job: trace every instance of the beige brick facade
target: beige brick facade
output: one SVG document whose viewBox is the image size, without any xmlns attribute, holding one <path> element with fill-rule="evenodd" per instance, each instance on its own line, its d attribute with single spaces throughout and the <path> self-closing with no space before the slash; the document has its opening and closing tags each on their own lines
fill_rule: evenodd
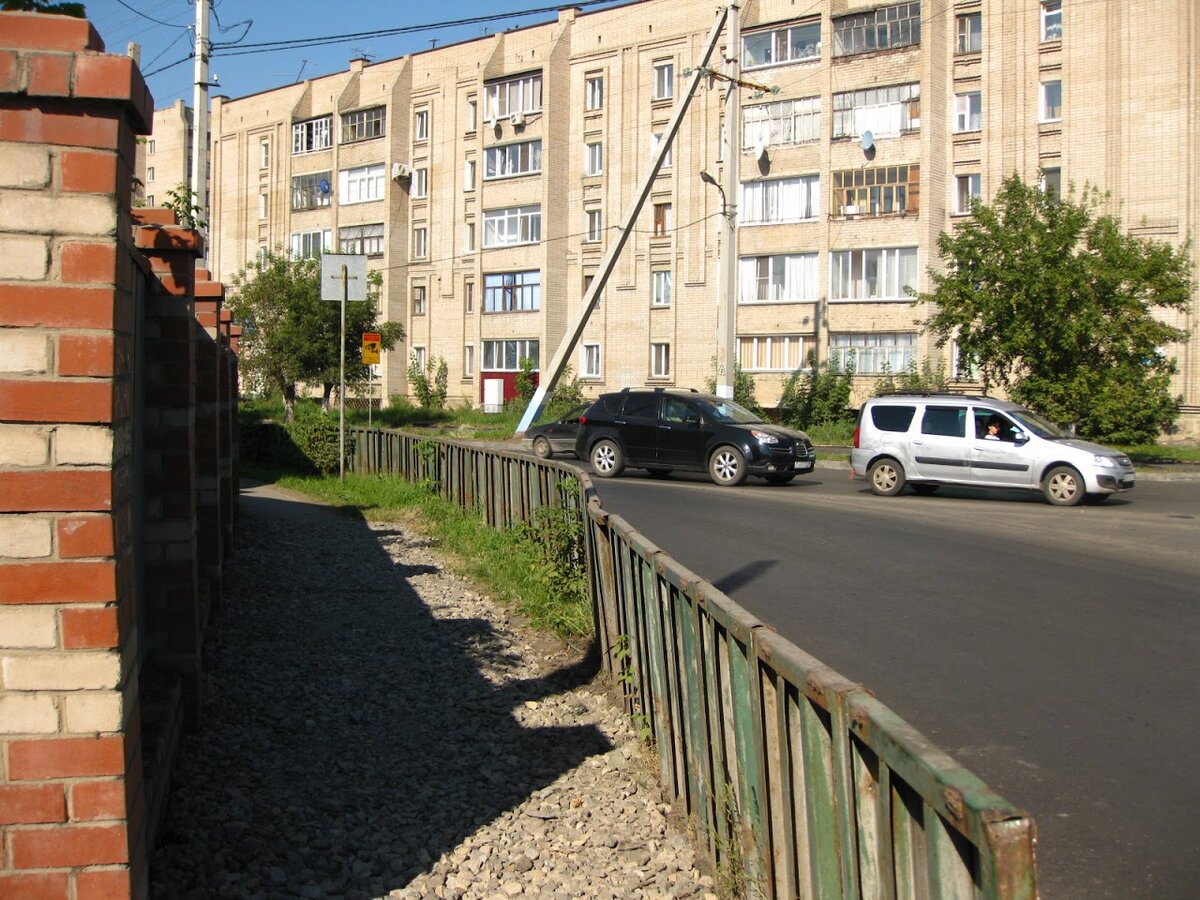
<svg viewBox="0 0 1200 900">
<path fill-rule="evenodd" d="M 822 360 L 855 351 L 860 370 L 933 358 L 953 367 L 953 347 L 937 348 L 921 332 L 902 286 L 926 289 L 939 233 L 954 226 L 974 191 L 987 200 L 1009 173 L 1106 190 L 1128 229 L 1179 245 L 1200 233 L 1200 145 L 1196 114 L 1200 10 L 1192 0 L 1150 0 L 1141 4 L 974 0 L 943 6 L 828 0 L 798 6 L 785 0 L 760 0 L 741 5 L 744 78 L 753 85 L 742 93 L 740 176 L 738 333 L 742 366 L 754 373 L 760 402 L 773 405 L 786 378 L 811 350 Z M 650 159 L 655 133 L 662 131 L 702 50 L 718 6 L 708 0 L 656 0 L 596 13 L 562 12 L 556 21 L 375 64 L 353 61 L 347 71 L 235 100 L 215 98 L 212 122 L 211 269 L 226 280 L 266 247 L 358 247 L 384 275 L 385 315 L 406 325 L 407 340 L 383 360 L 385 396 L 408 393 L 405 372 L 412 351 L 448 362 L 452 398 L 480 404 L 487 379 L 512 379 L 512 356 L 537 351 L 543 364 L 551 358 Z M 663 168 L 571 363 L 590 394 L 644 383 L 701 386 L 713 370 L 721 197 L 698 173 L 720 176 L 721 82 L 704 80 Z M 1185 397 L 1184 432 L 1200 435 L 1200 341 L 1199 334 L 1185 346 L 1166 348 L 1181 364 L 1175 389 Z M 898 46 L 844 53 L 896 24 L 887 32 Z M 836 180 L 876 182 L 850 197 Z M 869 157 L 860 143 L 865 129 L 876 135 Z M 491 94 L 503 96 L 509 108 L 490 109 Z M 531 209 L 540 214 L 540 232 L 529 232 Z M 1195 331 L 1195 311 L 1178 322 Z M 525 98 L 540 78 L 540 99 Z M 877 376 L 859 377 L 865 391 Z"/>
<path fill-rule="evenodd" d="M 191 144 L 192 110 L 181 100 L 177 100 L 172 106 L 154 110 L 153 131 L 150 136 L 139 139 L 137 151 L 138 177 L 142 183 L 135 186 L 135 200 L 141 205 L 151 207 L 164 205 L 169 199 L 168 192 L 178 186 L 189 182 Z"/>
</svg>

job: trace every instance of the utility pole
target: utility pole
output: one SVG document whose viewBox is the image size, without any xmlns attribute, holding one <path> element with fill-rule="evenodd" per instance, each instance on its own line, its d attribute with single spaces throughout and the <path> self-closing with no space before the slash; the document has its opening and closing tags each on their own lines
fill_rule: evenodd
<svg viewBox="0 0 1200 900">
<path fill-rule="evenodd" d="M 733 399 L 737 356 L 736 326 L 737 276 L 737 202 L 739 187 L 740 139 L 740 55 L 739 8 L 736 0 L 730 0 L 726 20 L 727 37 L 725 67 L 725 79 L 724 130 L 721 140 L 721 149 L 724 162 L 721 186 L 723 209 L 717 292 L 717 353 L 716 394 L 725 399 Z"/>
<path fill-rule="evenodd" d="M 196 0 L 196 21 L 195 28 L 193 117 L 190 188 L 195 198 L 193 202 L 199 209 L 199 218 L 208 223 L 208 203 L 206 179 L 208 163 L 209 117 L 209 59 L 210 45 L 209 34 L 210 0 Z"/>
</svg>

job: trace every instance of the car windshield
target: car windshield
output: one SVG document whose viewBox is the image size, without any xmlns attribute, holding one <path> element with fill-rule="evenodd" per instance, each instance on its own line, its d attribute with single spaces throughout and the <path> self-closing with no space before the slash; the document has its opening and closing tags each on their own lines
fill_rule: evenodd
<svg viewBox="0 0 1200 900">
<path fill-rule="evenodd" d="M 1038 437 L 1049 439 L 1066 438 L 1070 436 L 1061 429 L 1034 412 L 1024 409 L 1008 410 L 1010 415 L 1028 430 Z"/>
<path fill-rule="evenodd" d="M 762 422 L 761 418 L 731 400 L 720 399 L 722 400 L 704 400 L 694 401 L 702 410 L 705 415 L 719 422 L 739 424 L 756 424 Z"/>
</svg>

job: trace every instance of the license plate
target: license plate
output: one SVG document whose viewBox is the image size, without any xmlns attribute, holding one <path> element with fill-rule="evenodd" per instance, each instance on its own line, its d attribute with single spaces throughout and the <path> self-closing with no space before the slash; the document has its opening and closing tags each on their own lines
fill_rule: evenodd
<svg viewBox="0 0 1200 900">
<path fill-rule="evenodd" d="M 798 460 L 794 462 L 794 469 L 806 469 L 810 468 L 810 464 L 806 461 Z"/>
</svg>

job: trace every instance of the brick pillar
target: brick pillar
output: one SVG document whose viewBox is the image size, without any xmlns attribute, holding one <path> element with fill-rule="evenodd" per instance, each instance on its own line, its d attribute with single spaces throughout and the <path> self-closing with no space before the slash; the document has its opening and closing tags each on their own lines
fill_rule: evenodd
<svg viewBox="0 0 1200 900">
<path fill-rule="evenodd" d="M 220 319 L 224 288 L 220 283 L 211 281 L 207 270 L 197 268 L 195 285 L 197 382 L 196 393 L 196 439 L 198 555 L 202 577 L 206 577 L 212 605 L 219 606 L 221 597 L 221 564 L 223 557 L 224 536 L 222 526 L 221 457 L 223 399 L 221 395 L 221 373 L 223 354 L 221 346 Z"/>
<path fill-rule="evenodd" d="M 139 741 L 136 548 L 134 544 L 132 326 L 136 274 L 130 249 L 128 199 L 131 193 L 136 135 L 148 133 L 152 103 L 133 61 L 105 54 L 97 34 L 84 19 L 0 12 L 0 896 L 85 899 L 145 897 L 147 886 Z"/>
<path fill-rule="evenodd" d="M 145 445 L 143 473 L 145 489 L 145 585 L 147 666 L 180 678 L 185 716 L 190 726 L 198 725 L 201 705 L 201 658 L 203 634 L 209 612 L 207 579 L 200 577 L 197 513 L 196 425 L 198 324 L 195 319 L 194 278 L 196 260 L 204 250 L 198 232 L 175 225 L 174 213 L 163 209 L 136 209 L 134 239 L 153 272 L 145 307 Z"/>
</svg>

